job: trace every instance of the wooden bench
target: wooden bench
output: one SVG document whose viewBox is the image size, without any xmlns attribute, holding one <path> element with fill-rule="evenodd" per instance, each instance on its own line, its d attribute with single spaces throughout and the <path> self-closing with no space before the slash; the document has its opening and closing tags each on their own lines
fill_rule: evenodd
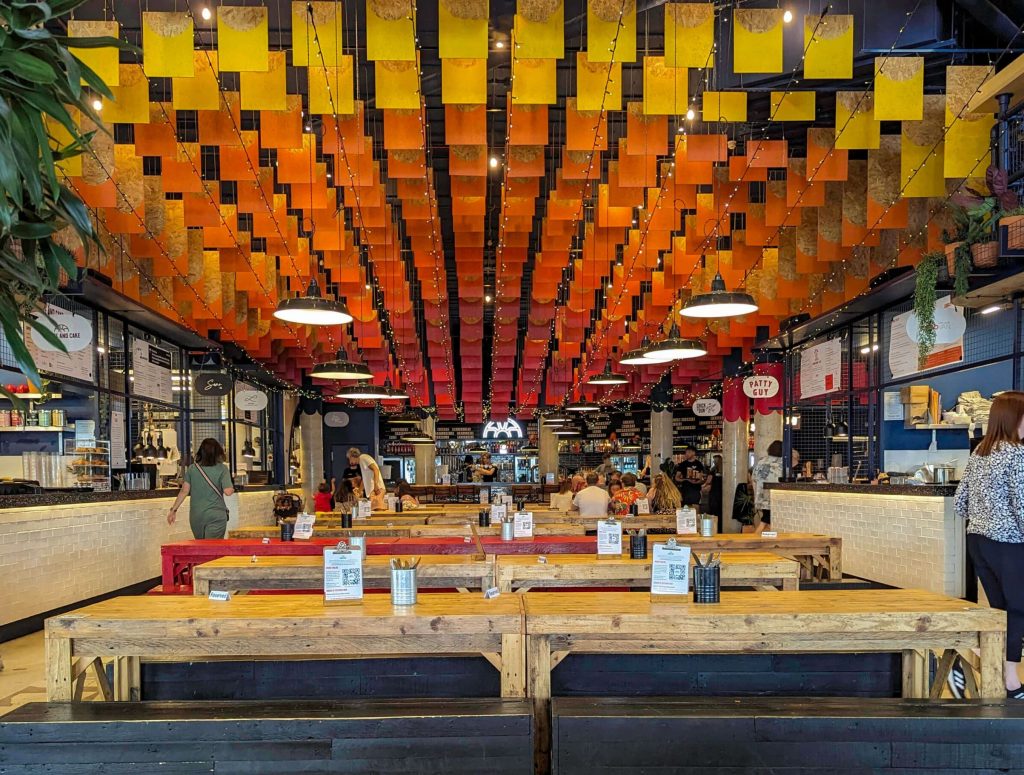
<svg viewBox="0 0 1024 775">
<path fill-rule="evenodd" d="M 46 697 L 53 702 L 73 700 L 73 662 L 76 658 L 114 657 L 114 699 L 140 700 L 140 657 L 190 662 L 209 658 L 238 657 L 258 658 L 381 657 L 404 655 L 482 655 L 501 672 L 502 697 L 523 697 L 525 677 L 521 597 L 503 596 L 492 599 L 456 593 L 422 595 L 416 605 L 397 611 L 387 595 L 368 595 L 359 603 L 344 605 L 325 605 L 320 595 L 238 596 L 222 603 L 194 596 L 138 597 L 116 598 L 50 618 L 45 623 Z"/>
<path fill-rule="evenodd" d="M 521 775 L 531 770 L 533 751 L 531 707 L 526 700 L 418 698 L 414 700 L 356 700 L 260 702 L 30 703 L 0 718 L 0 770 L 11 775 L 47 772 L 80 775 L 107 775 L 114 773 L 188 775 L 204 772 L 251 774 L 333 772 L 398 773 L 406 775 L 447 775 L 451 773 L 494 773 L 498 775 Z"/>
<path fill-rule="evenodd" d="M 478 527 L 475 517 L 472 521 L 464 520 L 460 524 L 446 525 L 422 525 L 409 528 L 409 537 L 415 537 L 434 538 L 439 537 L 459 537 L 471 534 L 474 528 L 480 536 L 501 536 L 501 526 L 496 524 L 485 527 Z M 535 536 L 584 536 L 586 532 L 585 526 L 570 524 L 535 524 L 533 532 Z"/>
<path fill-rule="evenodd" d="M 527 693 L 535 702 L 539 770 L 546 766 L 549 737 L 548 721 L 552 669 L 572 652 L 616 654 L 664 654 L 850 652 L 899 652 L 903 654 L 903 696 L 928 698 L 928 652 L 981 648 L 980 693 L 983 698 L 1004 698 L 1003 665 L 1006 633 L 1005 613 L 927 591 L 885 590 L 793 592 L 723 592 L 719 605 L 695 605 L 688 598 L 653 600 L 649 593 L 597 592 L 582 593 L 566 592 L 525 594 L 528 674 Z"/>
<path fill-rule="evenodd" d="M 565 525 L 582 526 L 588 531 L 596 531 L 600 517 L 582 517 L 577 513 L 546 510 L 532 510 L 535 525 Z M 666 530 L 670 529 L 674 532 L 676 525 L 675 515 L 656 515 L 621 517 L 625 529 Z M 449 514 L 426 516 L 427 526 L 463 524 L 470 516 L 476 521 L 476 512 L 471 515 Z"/>
<path fill-rule="evenodd" d="M 501 592 L 524 592 L 536 587 L 609 586 L 650 586 L 651 559 L 634 560 L 625 555 L 618 557 L 589 555 L 565 554 L 545 557 L 545 562 L 539 562 L 537 558 L 518 555 L 505 555 L 495 558 L 495 582 Z M 797 562 L 764 552 L 730 552 L 722 555 L 722 586 L 768 586 L 791 590 L 799 589 L 800 566 Z"/>
<path fill-rule="evenodd" d="M 378 538 L 385 537 L 399 538 L 410 536 L 411 527 L 398 524 L 383 526 L 379 525 L 355 524 L 352 528 L 314 526 L 313 535 L 316 538 L 342 539 L 354 535 Z M 228 538 L 248 540 L 267 538 L 280 538 L 280 528 L 276 526 L 252 527 L 237 528 L 228 532 Z"/>
<path fill-rule="evenodd" d="M 223 557 L 193 568 L 193 590 L 195 595 L 206 596 L 212 590 L 239 591 L 297 589 L 323 589 L 323 562 L 321 557 L 270 556 L 257 558 Z M 417 570 L 417 582 L 419 587 L 461 588 L 488 589 L 493 583 L 494 560 L 492 556 L 480 561 L 471 555 L 422 555 Z M 390 588 L 390 555 L 367 556 L 363 565 L 364 587 L 369 588 Z"/>
<path fill-rule="evenodd" d="M 813 578 L 818 570 L 827 580 L 842 581 L 842 538 L 806 533 L 781 533 L 774 537 L 766 537 L 753 533 L 721 533 L 710 537 L 694 535 L 657 535 L 649 536 L 649 543 L 664 542 L 674 537 L 680 543 L 691 546 L 693 551 L 703 553 L 714 552 L 751 551 L 768 552 L 796 560 L 803 568 L 805 578 Z"/>
<path fill-rule="evenodd" d="M 552 770 L 555 775 L 608 775 L 631 772 L 707 775 L 714 773 L 742 773 L 746 775 L 811 774 L 849 775 L 911 773 L 954 775 L 1021 771 L 1019 740 L 1024 736 L 1024 702 L 988 699 L 967 703 L 894 699 L 762 698 L 630 698 L 555 698 L 552 703 Z"/>
</svg>

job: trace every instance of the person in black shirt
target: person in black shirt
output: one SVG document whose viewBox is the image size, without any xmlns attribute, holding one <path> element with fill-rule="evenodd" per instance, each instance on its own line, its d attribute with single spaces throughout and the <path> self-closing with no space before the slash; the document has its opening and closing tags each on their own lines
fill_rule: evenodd
<svg viewBox="0 0 1024 775">
<path fill-rule="evenodd" d="M 674 474 L 674 481 L 679 488 L 682 495 L 682 502 L 684 506 L 699 506 L 701 499 L 701 490 L 708 478 L 705 467 L 701 461 L 697 459 L 697 453 L 695 447 L 689 446 L 684 453 L 684 459 L 676 466 Z"/>
</svg>

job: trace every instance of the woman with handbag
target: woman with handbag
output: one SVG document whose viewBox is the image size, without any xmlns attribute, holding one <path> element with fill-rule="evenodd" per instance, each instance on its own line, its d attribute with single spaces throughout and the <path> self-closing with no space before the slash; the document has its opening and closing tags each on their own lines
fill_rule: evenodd
<svg viewBox="0 0 1024 775">
<path fill-rule="evenodd" d="M 224 462 L 226 458 L 221 444 L 213 438 L 206 438 L 200 445 L 193 462 L 185 471 L 184 481 L 174 503 L 167 516 L 168 524 L 175 524 L 177 511 L 186 496 L 191 496 L 189 519 L 192 532 L 196 539 L 221 539 L 225 537 L 228 519 L 228 508 L 224 497 L 234 494 L 233 483 L 228 469 Z"/>
</svg>

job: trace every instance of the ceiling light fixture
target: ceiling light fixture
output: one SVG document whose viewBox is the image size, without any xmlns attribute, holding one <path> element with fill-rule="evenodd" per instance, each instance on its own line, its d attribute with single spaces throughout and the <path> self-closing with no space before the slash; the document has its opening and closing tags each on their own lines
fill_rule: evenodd
<svg viewBox="0 0 1024 775">
<path fill-rule="evenodd" d="M 695 111 L 691 108 L 687 110 L 686 115 L 686 119 L 690 121 L 694 120 L 695 116 Z"/>
<path fill-rule="evenodd" d="M 413 411 L 405 411 L 392 414 L 381 415 L 383 420 L 392 425 L 417 425 L 421 422 L 423 418 L 420 413 Z"/>
<path fill-rule="evenodd" d="M 569 417 L 568 415 L 562 414 L 556 412 L 542 417 L 544 424 L 549 425 L 549 426 L 562 425 L 573 422 L 573 418 Z"/>
<path fill-rule="evenodd" d="M 565 407 L 566 411 L 583 413 L 596 412 L 601 411 L 601 406 L 583 401 L 575 401 L 568 403 Z"/>
<path fill-rule="evenodd" d="M 788 23 L 792 22 L 793 18 L 793 14 L 791 10 L 788 9 L 784 11 L 783 18 L 784 23 Z"/>
<path fill-rule="evenodd" d="M 1003 305 L 1000 303 L 983 308 L 980 312 L 980 314 L 985 315 L 990 315 L 1000 311 L 1003 309 Z"/>
<path fill-rule="evenodd" d="M 743 292 L 729 292 L 720 273 L 716 273 L 709 293 L 697 294 L 687 301 L 680 310 L 680 314 L 687 317 L 700 318 L 719 318 L 741 316 L 758 311 L 758 306 L 750 294 Z"/>
<path fill-rule="evenodd" d="M 577 428 L 570 426 L 560 426 L 553 431 L 553 434 L 557 436 L 572 436 L 581 435 L 581 431 Z"/>
<path fill-rule="evenodd" d="M 499 165 L 499 161 L 497 157 L 491 156 L 489 163 L 491 168 L 496 169 Z"/>
<path fill-rule="evenodd" d="M 491 303 L 492 301 L 492 296 L 488 294 L 484 297 L 485 304 L 486 303 Z"/>
<path fill-rule="evenodd" d="M 641 343 L 640 348 L 627 352 L 624 357 L 619 360 L 619 365 L 640 365 L 649 364 L 650 360 L 644 357 L 649 347 L 649 339 L 645 336 Z"/>
<path fill-rule="evenodd" d="M 212 17 L 212 13 L 209 7 L 203 7 L 200 12 L 202 19 L 209 21 Z"/>
<path fill-rule="evenodd" d="M 343 387 L 338 391 L 336 398 L 347 400 L 396 400 L 408 398 L 408 396 L 404 391 L 393 388 L 388 379 L 383 386 L 369 385 L 355 385 Z"/>
<path fill-rule="evenodd" d="M 677 326 L 674 322 L 671 330 L 665 339 L 650 346 L 644 354 L 645 360 L 655 363 L 666 363 L 678 360 L 697 358 L 708 354 L 705 345 L 698 340 L 681 337 Z"/>
<path fill-rule="evenodd" d="M 498 49 L 503 49 L 504 45 L 503 41 L 499 40 L 495 42 L 495 48 Z"/>
<path fill-rule="evenodd" d="M 292 323 L 314 326 L 341 325 L 352 322 L 353 318 L 344 303 L 337 299 L 328 299 L 322 296 L 317 282 L 314 277 L 310 282 L 305 295 L 282 300 L 272 315 L 276 318 Z"/>
<path fill-rule="evenodd" d="M 628 384 L 629 379 L 623 375 L 612 372 L 610 362 L 606 362 L 604 370 L 599 374 L 588 379 L 587 384 L 594 385 L 617 385 Z"/>
<path fill-rule="evenodd" d="M 95 111 L 101 111 L 103 107 L 102 100 L 98 98 L 94 98 L 92 102 L 92 106 Z"/>
<path fill-rule="evenodd" d="M 310 375 L 315 378 L 341 380 L 371 380 L 373 375 L 365 364 L 354 361 L 348 358 L 345 350 L 339 350 L 335 360 L 314 365 Z"/>
</svg>

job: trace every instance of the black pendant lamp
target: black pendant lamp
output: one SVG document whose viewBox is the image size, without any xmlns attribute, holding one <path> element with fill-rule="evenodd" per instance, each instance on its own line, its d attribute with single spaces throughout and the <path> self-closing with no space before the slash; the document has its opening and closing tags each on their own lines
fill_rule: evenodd
<svg viewBox="0 0 1024 775">
<path fill-rule="evenodd" d="M 256 457 L 256 454 L 252 442 L 249 438 L 246 438 L 244 442 L 241 454 L 244 458 L 252 459 Z"/>
<path fill-rule="evenodd" d="M 310 376 L 317 378 L 338 380 L 359 381 L 372 379 L 372 375 L 367 365 L 352 360 L 347 357 L 347 353 L 343 350 L 339 350 L 335 360 L 314 365 Z"/>
<path fill-rule="evenodd" d="M 629 384 L 629 379 L 623 375 L 615 373 L 611 371 L 611 363 L 617 356 L 617 350 L 613 348 L 603 371 L 599 374 L 589 378 L 587 382 L 591 385 L 600 385 L 611 386 Z"/>
<path fill-rule="evenodd" d="M 582 413 L 599 412 L 602 408 L 596 404 L 590 403 L 583 401 L 574 401 L 569 403 L 565 407 L 565 411 Z"/>
<path fill-rule="evenodd" d="M 650 365 L 650 359 L 645 358 L 645 354 L 650 346 L 649 339 L 645 336 L 641 344 L 640 348 L 627 352 L 619 361 L 619 365 Z"/>
<path fill-rule="evenodd" d="M 750 294 L 743 292 L 729 292 L 720 273 L 716 273 L 709 293 L 698 294 L 689 299 L 680 310 L 680 314 L 686 317 L 707 319 L 733 317 L 749 314 L 758 311 L 758 306 Z"/>
<path fill-rule="evenodd" d="M 274 317 L 287 322 L 312 326 L 340 325 L 352 322 L 353 318 L 345 304 L 338 299 L 329 299 L 322 296 L 316 277 L 311 279 L 305 295 L 282 300 L 273 314 Z"/>
<path fill-rule="evenodd" d="M 650 345 L 643 357 L 651 363 L 666 363 L 674 361 L 700 357 L 708 354 L 705 345 L 699 340 L 686 338 L 682 338 L 677 325 L 674 323 L 668 335 L 665 339 Z"/>
<path fill-rule="evenodd" d="M 143 458 L 155 458 L 157 454 L 157 450 L 153 443 L 152 432 L 148 432 L 146 439 L 146 446 L 143 452 Z"/>
<path fill-rule="evenodd" d="M 389 377 L 383 386 L 378 386 L 370 384 L 346 386 L 339 389 L 336 398 L 348 400 L 398 400 L 410 398 L 405 391 L 392 387 Z"/>
</svg>

